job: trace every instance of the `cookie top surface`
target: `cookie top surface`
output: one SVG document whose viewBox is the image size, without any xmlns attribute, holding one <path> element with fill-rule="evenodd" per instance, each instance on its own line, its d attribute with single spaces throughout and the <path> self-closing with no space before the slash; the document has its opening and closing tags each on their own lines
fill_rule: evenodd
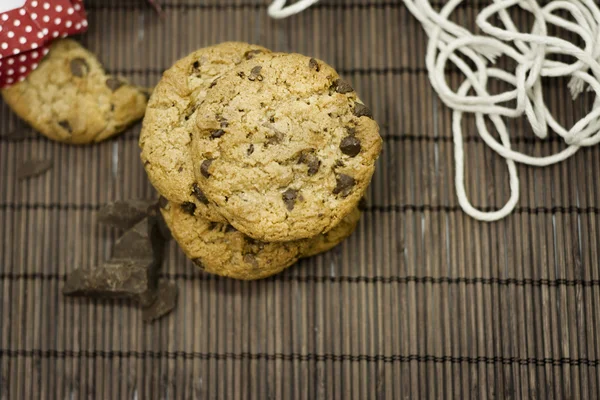
<svg viewBox="0 0 600 400">
<path fill-rule="evenodd" d="M 197 128 L 192 137 L 192 158 L 198 184 L 207 198 L 219 207 L 219 212 L 237 229 L 256 239 L 266 241 L 286 241 L 311 237 L 329 230 L 336 225 L 355 207 L 370 181 L 381 146 L 378 126 L 367 107 L 362 104 L 350 84 L 340 79 L 335 70 L 322 61 L 296 54 L 269 53 L 257 56 L 240 64 L 222 76 L 208 92 L 203 103 L 199 105 L 196 117 Z"/>
<path fill-rule="evenodd" d="M 95 56 L 77 42 L 69 39 L 54 41 L 48 53 L 38 67 L 24 81 L 2 90 L 2 94 L 6 102 L 18 115 L 35 129 L 51 139 L 73 144 L 83 144 L 102 141 L 120 132 L 144 115 L 147 101 L 147 91 L 129 84 L 124 79 L 108 76 Z"/>
<path fill-rule="evenodd" d="M 295 242 L 267 243 L 254 240 L 238 231 L 229 225 L 209 221 L 203 218 L 191 215 L 173 202 L 160 209 L 174 237 L 185 254 L 198 266 L 207 272 L 222 276 L 245 280 L 251 280 L 264 278 L 280 272 L 297 261 L 306 247 L 305 241 Z"/>
<path fill-rule="evenodd" d="M 195 51 L 177 62 L 165 72 L 150 98 L 140 137 L 141 157 L 150 180 L 159 193 L 171 201 L 179 204 L 188 203 L 189 208 L 195 207 L 197 213 L 212 221 L 226 222 L 209 202 L 195 182 L 189 146 L 191 132 L 195 125 L 195 113 L 197 105 L 203 101 L 210 86 L 221 75 L 241 62 L 269 50 L 258 46 L 235 42 L 228 42 L 209 47 Z"/>
</svg>

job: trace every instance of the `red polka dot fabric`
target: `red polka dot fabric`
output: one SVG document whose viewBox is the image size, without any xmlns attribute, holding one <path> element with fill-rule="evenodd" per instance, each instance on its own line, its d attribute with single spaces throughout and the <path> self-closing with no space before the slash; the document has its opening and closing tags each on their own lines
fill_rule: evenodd
<svg viewBox="0 0 600 400">
<path fill-rule="evenodd" d="M 47 54 L 49 46 L 53 40 L 86 31 L 88 24 L 82 0 L 0 0 L 0 20 L 0 88 L 4 88 L 25 79 L 28 74 L 36 68 L 43 57 Z"/>
</svg>

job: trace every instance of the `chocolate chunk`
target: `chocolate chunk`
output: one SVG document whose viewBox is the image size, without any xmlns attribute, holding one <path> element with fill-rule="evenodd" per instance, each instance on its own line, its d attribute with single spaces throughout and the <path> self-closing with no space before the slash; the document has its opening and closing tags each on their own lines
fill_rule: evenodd
<svg viewBox="0 0 600 400">
<path fill-rule="evenodd" d="M 354 186 L 355 186 L 356 182 L 354 178 L 348 175 L 344 174 L 338 174 L 336 178 L 336 186 L 333 191 L 333 194 L 340 194 L 344 197 L 348 196 Z"/>
<path fill-rule="evenodd" d="M 309 68 L 316 70 L 318 73 L 320 70 L 320 66 L 316 59 L 312 58 L 309 61 Z"/>
<path fill-rule="evenodd" d="M 162 254 L 164 242 L 155 219 L 151 218 L 144 218 L 121 236 L 114 245 L 113 250 L 112 261 L 123 260 L 155 260 L 162 259 Z"/>
<path fill-rule="evenodd" d="M 252 153 L 253 155 L 254 149 L 254 145 L 252 144 L 250 144 L 247 150 L 247 154 L 249 157 Z"/>
<path fill-rule="evenodd" d="M 304 152 L 300 157 L 299 162 L 305 164 L 309 167 L 307 172 L 308 176 L 312 176 L 316 174 L 320 168 L 321 162 L 315 155 L 310 152 Z"/>
<path fill-rule="evenodd" d="M 89 70 L 89 66 L 85 59 L 81 58 L 76 58 L 70 61 L 70 68 L 72 75 L 79 77 L 83 77 L 87 74 Z"/>
<path fill-rule="evenodd" d="M 195 265 L 204 270 L 205 270 L 205 267 L 203 263 L 201 258 L 194 258 L 192 261 Z"/>
<path fill-rule="evenodd" d="M 343 153 L 351 157 L 354 157 L 360 153 L 361 147 L 361 141 L 354 136 L 346 136 L 341 142 L 339 147 L 342 152 Z"/>
<path fill-rule="evenodd" d="M 129 200 L 127 201 L 117 201 L 105 204 L 99 211 L 98 216 L 98 222 L 104 224 L 109 225 L 124 230 L 131 228 L 147 216 L 149 215 L 149 209 L 157 204 L 155 200 Z"/>
<path fill-rule="evenodd" d="M 257 66 L 253 67 L 248 78 L 250 81 L 254 81 L 256 80 L 261 81 L 263 80 L 263 76 L 260 73 L 262 69 L 262 66 Z"/>
<path fill-rule="evenodd" d="M 228 233 L 237 232 L 237 229 L 232 226 L 233 225 L 227 224 L 225 227 L 225 233 Z"/>
<path fill-rule="evenodd" d="M 199 61 L 197 59 L 192 65 L 194 69 L 199 69 L 200 65 L 201 65 Z"/>
<path fill-rule="evenodd" d="M 125 83 L 117 78 L 113 77 L 111 77 L 107 79 L 105 83 L 108 88 L 113 92 L 114 92 L 118 89 L 125 84 Z"/>
<path fill-rule="evenodd" d="M 245 263 L 250 264 L 255 268 L 259 267 L 258 266 L 258 262 L 256 258 L 253 254 L 252 254 L 249 253 L 244 255 L 243 260 Z"/>
<path fill-rule="evenodd" d="M 353 112 L 355 116 L 360 117 L 365 116 L 369 118 L 373 119 L 373 115 L 370 109 L 366 106 L 360 103 L 355 103 L 355 106 Z"/>
<path fill-rule="evenodd" d="M 70 133 L 72 133 L 72 128 L 70 124 L 67 120 L 62 120 L 58 122 L 58 125 Z"/>
<path fill-rule="evenodd" d="M 183 202 L 181 205 L 182 210 L 188 214 L 193 216 L 195 212 L 196 208 L 196 206 L 194 203 L 190 202 Z"/>
<path fill-rule="evenodd" d="M 333 82 L 333 86 L 336 92 L 343 94 L 349 93 L 354 91 L 353 87 L 347 82 L 341 79 L 338 79 Z"/>
<path fill-rule="evenodd" d="M 196 183 L 193 183 L 192 188 L 192 195 L 194 195 L 198 200 L 199 201 L 204 204 L 207 205 L 209 204 L 209 201 L 202 190 L 201 189 Z M 195 207 L 194 210 L 195 212 Z"/>
<path fill-rule="evenodd" d="M 46 172 L 52 168 L 53 164 L 52 160 L 28 160 L 23 163 L 18 167 L 17 172 L 17 180 L 23 180 L 38 176 Z"/>
<path fill-rule="evenodd" d="M 142 315 L 144 322 L 149 323 L 154 321 L 170 313 L 175 308 L 178 297 L 178 287 L 174 282 L 161 281 L 159 283 L 155 301 L 148 307 L 144 308 Z"/>
<path fill-rule="evenodd" d="M 295 203 L 296 200 L 298 196 L 298 191 L 290 188 L 289 188 L 282 194 L 282 198 L 288 210 L 291 211 L 293 210 Z"/>
<path fill-rule="evenodd" d="M 165 197 L 161 196 L 160 195 L 158 203 L 160 207 L 161 208 L 166 209 L 169 204 L 168 200 Z"/>
<path fill-rule="evenodd" d="M 201 164 L 201 173 L 205 178 L 209 178 L 211 175 L 209 171 L 209 169 L 213 161 L 212 159 L 206 159 L 208 160 L 204 160 Z"/>
<path fill-rule="evenodd" d="M 338 159 L 338 160 L 335 161 L 335 165 L 334 168 L 337 167 L 344 167 L 345 165 L 343 161 Z"/>
<path fill-rule="evenodd" d="M 213 139 L 222 137 L 225 133 L 225 131 L 221 129 L 220 129 L 213 131 L 211 134 L 211 139 Z"/>
<path fill-rule="evenodd" d="M 265 51 L 258 49 L 255 50 L 252 50 L 248 51 L 244 54 L 244 58 L 247 60 L 249 60 L 255 57 L 256 55 L 261 54 Z"/>
</svg>

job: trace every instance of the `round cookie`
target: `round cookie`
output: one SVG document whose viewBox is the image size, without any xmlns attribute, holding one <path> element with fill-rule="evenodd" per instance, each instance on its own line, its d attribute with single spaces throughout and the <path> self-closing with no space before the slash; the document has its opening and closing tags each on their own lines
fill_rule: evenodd
<svg viewBox="0 0 600 400">
<path fill-rule="evenodd" d="M 24 120 L 41 133 L 51 139 L 72 144 L 83 144 L 102 141 L 121 132 L 144 115 L 148 93 L 143 89 L 128 84 L 125 80 L 107 75 L 102 66 L 95 56 L 77 42 L 69 39 L 63 39 L 54 42 L 40 65 L 23 81 L 2 90 L 2 95 L 7 104 Z"/>
<path fill-rule="evenodd" d="M 195 113 L 197 105 L 203 101 L 209 88 L 219 76 L 241 62 L 268 51 L 263 47 L 236 42 L 227 42 L 218 45 L 200 49 L 178 61 L 164 73 L 163 77 L 156 87 L 149 101 L 140 137 L 141 157 L 149 179 L 158 192 L 170 201 L 180 204 L 186 204 L 189 211 L 200 214 L 208 220 L 222 222 L 227 222 L 206 198 L 199 186 L 195 184 L 195 180 L 189 147 L 191 133 L 195 125 Z"/>
<path fill-rule="evenodd" d="M 370 182 L 381 147 L 378 125 L 373 119 L 370 110 L 361 103 L 352 87 L 340 78 L 334 69 L 322 61 L 296 54 L 269 53 L 257 56 L 240 64 L 222 76 L 207 93 L 197 112 L 197 129 L 192 138 L 192 154 L 197 183 L 207 198 L 218 206 L 220 212 L 235 228 L 256 239 L 269 242 L 294 240 L 312 237 L 332 229 L 356 206 Z"/>
<path fill-rule="evenodd" d="M 355 228 L 360 217 L 360 211 L 356 208 L 339 224 L 327 233 L 314 238 L 289 242 L 277 242 L 267 243 L 254 240 L 238 231 L 230 225 L 208 221 L 200 217 L 190 215 L 178 205 L 171 203 L 161 198 L 160 206 L 163 217 L 173 236 L 186 255 L 197 265 L 207 272 L 236 279 L 251 280 L 264 278 L 278 273 L 295 263 L 298 259 L 312 256 L 330 250 L 349 236 Z"/>
</svg>

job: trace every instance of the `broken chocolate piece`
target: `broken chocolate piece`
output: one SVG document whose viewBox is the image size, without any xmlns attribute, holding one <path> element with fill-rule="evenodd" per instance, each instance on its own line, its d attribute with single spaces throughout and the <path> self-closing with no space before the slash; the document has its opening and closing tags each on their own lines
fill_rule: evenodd
<svg viewBox="0 0 600 400">
<path fill-rule="evenodd" d="M 89 68 L 89 66 L 85 59 L 84 59 L 80 57 L 73 59 L 70 63 L 70 67 L 71 73 L 75 76 L 79 77 L 83 77 L 88 74 Z"/>
<path fill-rule="evenodd" d="M 257 66 L 253 67 L 248 78 L 250 81 L 254 81 L 256 80 L 261 81 L 263 80 L 263 76 L 260 73 L 262 69 L 262 66 Z"/>
<path fill-rule="evenodd" d="M 178 298 L 178 288 L 175 283 L 166 281 L 160 281 L 159 283 L 155 301 L 149 306 L 144 309 L 142 314 L 144 322 L 149 323 L 154 321 L 170 313 L 176 306 Z"/>
<path fill-rule="evenodd" d="M 67 133 L 72 133 L 72 128 L 68 120 L 62 120 L 58 122 L 58 125 L 67 131 L 69 132 Z"/>
<path fill-rule="evenodd" d="M 139 222 L 149 214 L 149 209 L 157 204 L 155 200 L 129 200 L 127 201 L 117 201 L 105 204 L 99 211 L 98 218 L 98 222 L 124 230 L 131 228 Z"/>
<path fill-rule="evenodd" d="M 343 153 L 351 157 L 354 157 L 360 153 L 361 147 L 361 141 L 354 136 L 347 136 L 342 139 L 339 147 L 342 152 Z"/>
<path fill-rule="evenodd" d="M 207 205 L 209 204 L 209 201 L 202 190 L 201 189 L 195 182 L 192 186 L 192 195 L 194 195 L 198 200 L 199 201 L 204 204 Z"/>
<path fill-rule="evenodd" d="M 320 66 L 316 59 L 312 58 L 309 61 L 309 68 L 316 70 L 318 73 L 320 70 Z"/>
<path fill-rule="evenodd" d="M 289 188 L 282 194 L 282 198 L 288 210 L 291 211 L 293 210 L 298 194 L 298 191 L 290 188 Z"/>
<path fill-rule="evenodd" d="M 115 244 L 113 248 L 113 253 L 111 261 L 127 260 L 146 261 L 150 261 L 154 260 L 161 261 L 163 252 L 164 241 L 155 219 L 148 218 L 144 218 L 120 237 Z"/>
<path fill-rule="evenodd" d="M 113 77 L 109 77 L 106 81 L 105 83 L 108 88 L 113 92 L 114 92 L 124 85 L 125 83 L 117 78 Z"/>
<path fill-rule="evenodd" d="M 336 186 L 333 191 L 333 194 L 340 194 L 344 197 L 348 196 L 356 183 L 355 179 L 349 175 L 343 174 L 338 174 L 336 178 Z"/>
<path fill-rule="evenodd" d="M 309 167 L 307 172 L 308 176 L 312 176 L 316 174 L 320 168 L 321 162 L 312 152 L 303 152 L 300 157 L 299 162 L 305 164 Z"/>
<path fill-rule="evenodd" d="M 201 173 L 205 178 L 209 178 L 211 175 L 209 171 L 209 169 L 213 161 L 212 159 L 206 159 L 208 160 L 204 160 L 201 164 Z"/>
<path fill-rule="evenodd" d="M 347 82 L 341 79 L 338 79 L 333 82 L 333 86 L 336 92 L 343 94 L 349 93 L 354 91 L 353 87 Z"/>
<path fill-rule="evenodd" d="M 196 206 L 194 203 L 190 202 L 185 202 L 181 204 L 181 206 L 182 210 L 188 214 L 192 215 L 193 216 L 195 212 L 196 208 Z"/>
<path fill-rule="evenodd" d="M 355 106 L 353 112 L 355 116 L 360 117 L 366 116 L 367 117 L 373 119 L 373 115 L 370 109 L 366 106 L 360 103 L 355 103 Z"/>
<path fill-rule="evenodd" d="M 38 176 L 46 172 L 52 168 L 53 164 L 52 160 L 36 160 L 34 159 L 26 161 L 19 166 L 17 170 L 17 176 L 18 180 L 23 180 L 37 176 Z"/>
<path fill-rule="evenodd" d="M 213 131 L 211 134 L 211 139 L 219 138 L 225 134 L 225 131 L 221 129 L 220 129 Z"/>
</svg>

